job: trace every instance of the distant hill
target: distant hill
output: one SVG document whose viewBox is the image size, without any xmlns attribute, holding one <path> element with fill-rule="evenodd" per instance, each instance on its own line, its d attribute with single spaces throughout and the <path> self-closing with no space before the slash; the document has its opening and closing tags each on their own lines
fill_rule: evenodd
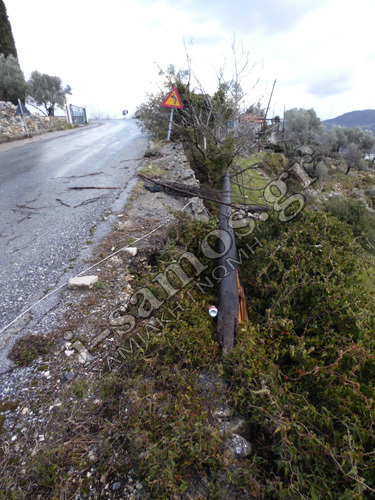
<svg viewBox="0 0 375 500">
<path fill-rule="evenodd" d="M 351 128 L 358 126 L 365 130 L 371 130 L 375 135 L 375 110 L 371 109 L 366 110 L 349 112 L 332 119 L 326 120 L 321 122 L 330 130 L 333 126 L 339 126 Z"/>
</svg>

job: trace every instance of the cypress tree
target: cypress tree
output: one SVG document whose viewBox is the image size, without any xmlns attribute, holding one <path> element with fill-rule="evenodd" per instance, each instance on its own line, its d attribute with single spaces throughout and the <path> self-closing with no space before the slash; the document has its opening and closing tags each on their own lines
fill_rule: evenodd
<svg viewBox="0 0 375 500">
<path fill-rule="evenodd" d="M 4 54 L 6 58 L 11 55 L 17 58 L 17 52 L 13 36 L 10 22 L 7 15 L 6 7 L 3 1 L 4 0 L 0 0 L 0 53 Z"/>
</svg>

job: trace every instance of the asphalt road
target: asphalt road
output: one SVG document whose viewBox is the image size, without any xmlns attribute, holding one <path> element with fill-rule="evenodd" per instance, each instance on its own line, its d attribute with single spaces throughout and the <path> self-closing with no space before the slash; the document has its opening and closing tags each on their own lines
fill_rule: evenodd
<svg viewBox="0 0 375 500">
<path fill-rule="evenodd" d="M 99 228 L 104 215 L 120 201 L 124 203 L 134 182 L 139 161 L 124 161 L 143 157 L 149 137 L 140 133 L 135 120 L 110 120 L 57 137 L 44 136 L 33 142 L 11 145 L 0 150 L 0 351 L 4 350 L 10 329 L 5 327 L 58 283 L 68 267 L 77 257 L 82 249 L 100 233 Z M 76 186 L 121 187 L 121 189 L 95 190 L 68 190 Z"/>
</svg>

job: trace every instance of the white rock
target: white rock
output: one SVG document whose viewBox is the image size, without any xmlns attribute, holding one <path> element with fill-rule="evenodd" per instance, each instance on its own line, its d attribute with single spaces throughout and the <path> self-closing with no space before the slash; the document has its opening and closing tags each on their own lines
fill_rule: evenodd
<svg viewBox="0 0 375 500">
<path fill-rule="evenodd" d="M 70 278 L 68 284 L 68 288 L 71 289 L 87 289 L 92 288 L 94 284 L 98 281 L 98 276 L 83 276 L 85 277 L 80 277 Z"/>
<path fill-rule="evenodd" d="M 251 455 L 252 451 L 252 445 L 245 439 L 242 436 L 235 434 L 232 435 L 234 436 L 227 440 L 226 446 L 230 454 L 233 458 L 245 458 Z"/>
<path fill-rule="evenodd" d="M 124 249 L 125 252 L 131 254 L 132 256 L 136 256 L 138 252 L 138 248 L 136 247 L 129 247 Z"/>
<path fill-rule="evenodd" d="M 17 439 L 17 435 L 13 435 L 15 436 L 12 436 L 11 441 L 15 441 Z"/>
<path fill-rule="evenodd" d="M 22 415 L 25 415 L 30 412 L 29 408 L 25 407 L 22 411 L 22 413 L 21 411 Z"/>
<path fill-rule="evenodd" d="M 69 357 L 73 354 L 74 354 L 75 351 L 73 350 L 66 350 L 64 351 L 65 355 L 67 355 Z"/>
</svg>

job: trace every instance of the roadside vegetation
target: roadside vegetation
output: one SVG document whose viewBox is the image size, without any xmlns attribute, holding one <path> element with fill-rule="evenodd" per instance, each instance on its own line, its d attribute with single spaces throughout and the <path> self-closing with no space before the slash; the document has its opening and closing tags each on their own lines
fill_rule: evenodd
<svg viewBox="0 0 375 500">
<path fill-rule="evenodd" d="M 350 226 L 323 212 L 306 209 L 296 220 L 282 224 L 277 219 L 260 224 L 255 234 L 262 243 L 255 255 L 243 262 L 242 271 L 251 321 L 241 327 L 237 344 L 227 357 L 222 358 L 216 340 L 215 323 L 207 314 L 207 307 L 216 300 L 215 288 L 203 293 L 196 288 L 188 295 L 184 289 L 158 313 L 169 320 L 164 327 L 152 331 L 147 341 L 98 380 L 78 380 L 65 389 L 62 405 L 53 413 L 50 431 L 54 437 L 44 452 L 28 458 L 21 480 L 17 480 L 17 463 L 2 462 L 8 481 L 6 498 L 70 498 L 76 491 L 85 497 L 105 484 L 130 474 L 144 485 L 139 498 L 273 498 L 369 499 L 375 486 L 373 476 L 375 435 L 373 421 L 375 413 L 373 380 L 375 375 L 373 292 L 362 284 L 361 271 L 368 261 L 367 253 L 355 242 Z M 200 252 L 201 239 L 217 224 L 213 219 L 208 225 L 179 216 L 150 272 L 144 272 L 139 286 L 155 287 L 152 278 L 188 249 L 208 265 L 205 276 L 210 276 L 215 262 L 208 263 Z M 235 459 L 227 452 L 226 439 L 215 416 L 219 403 L 229 401 L 232 414 L 240 414 L 248 422 L 252 453 L 247 459 Z M 79 481 L 72 482 L 69 470 L 81 470 Z M 253 243 L 253 234 L 241 239 L 240 247 Z M 183 310 L 176 309 L 173 318 L 167 310 L 176 307 L 176 301 L 183 305 Z M 145 337 L 146 326 L 141 324 L 137 332 Z"/>
</svg>

